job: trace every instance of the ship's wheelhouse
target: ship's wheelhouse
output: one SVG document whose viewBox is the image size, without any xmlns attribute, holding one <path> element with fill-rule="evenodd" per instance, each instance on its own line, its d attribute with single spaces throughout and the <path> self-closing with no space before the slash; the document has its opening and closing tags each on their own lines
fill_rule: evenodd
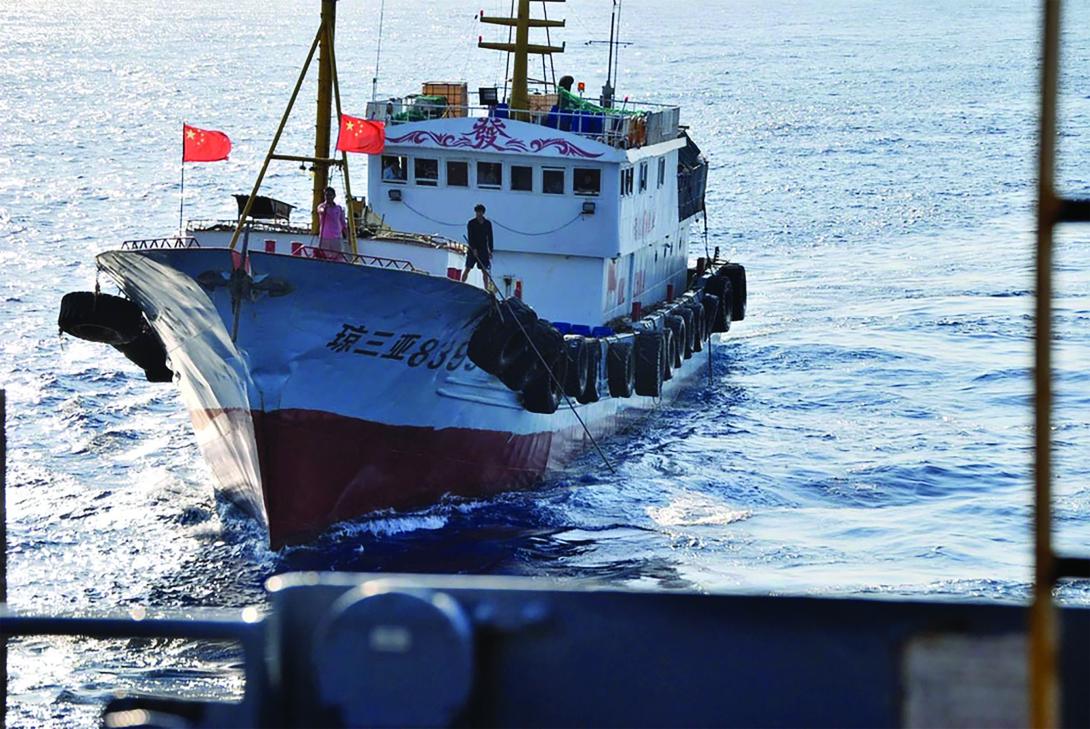
<svg viewBox="0 0 1090 729">
<path fill-rule="evenodd" d="M 493 108 L 480 117 L 446 108 L 441 118 L 411 121 L 387 115 L 387 139 L 384 153 L 369 156 L 368 197 L 371 208 L 389 227 L 464 240 L 466 224 L 478 202 L 485 205 L 495 234 L 494 278 L 505 294 L 521 296 L 549 320 L 596 325 L 630 313 L 634 302 L 647 306 L 684 289 L 687 260 L 687 231 L 694 212 L 682 217 L 679 201 L 679 152 L 691 143 L 677 129 L 677 108 L 661 108 L 644 119 L 639 145 L 630 144 L 630 132 L 562 130 L 542 114 L 519 120 L 495 117 Z M 399 106 L 373 105 L 372 114 L 381 114 Z"/>
</svg>

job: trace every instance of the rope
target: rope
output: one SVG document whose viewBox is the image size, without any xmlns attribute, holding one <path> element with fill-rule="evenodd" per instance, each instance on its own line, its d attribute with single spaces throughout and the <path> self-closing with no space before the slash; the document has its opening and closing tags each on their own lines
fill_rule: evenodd
<svg viewBox="0 0 1090 729">
<path fill-rule="evenodd" d="M 497 225 L 505 230 L 522 235 L 531 236 L 539 236 L 546 235 L 557 232 L 569 226 L 577 220 L 581 218 L 582 214 L 581 212 L 570 220 L 563 224 L 553 229 L 545 231 L 534 233 L 522 231 L 509 227 L 497 221 L 495 221 Z"/>
<path fill-rule="evenodd" d="M 555 67 L 553 55 L 549 52 L 549 65 L 551 69 L 552 85 L 555 93 L 556 86 Z M 546 93 L 548 93 L 548 88 L 549 84 L 545 77 L 545 55 L 542 56 L 543 68 L 543 79 Z M 548 21 L 547 6 L 547 2 L 544 0 L 542 2 L 543 18 Z M 546 45 L 551 46 L 551 36 L 549 27 L 546 25 Z"/>
<path fill-rule="evenodd" d="M 559 231 L 569 226 L 581 217 L 583 213 L 579 212 L 570 220 L 563 224 L 550 230 L 539 232 L 532 232 L 522 231 L 505 225 L 494 219 L 489 219 L 499 227 L 509 232 L 532 237 L 537 236 L 548 235 Z M 402 204 L 411 211 L 429 221 L 436 224 L 445 226 L 460 227 L 465 223 L 444 221 L 432 217 L 421 211 L 416 209 L 403 199 Z"/>
<path fill-rule="evenodd" d="M 553 384 L 563 396 L 567 405 L 592 443 L 611 474 L 616 474 L 616 470 L 608 459 L 597 440 L 593 435 L 580 415 L 550 366 L 538 349 L 520 320 L 514 313 L 509 302 L 509 298 L 501 296 L 496 285 L 489 272 L 481 266 L 482 274 L 491 288 L 494 304 L 498 307 L 500 303 L 506 304 L 509 313 L 517 325 L 536 356 L 543 366 Z M 470 248 L 471 253 L 480 265 L 475 252 Z"/>
</svg>

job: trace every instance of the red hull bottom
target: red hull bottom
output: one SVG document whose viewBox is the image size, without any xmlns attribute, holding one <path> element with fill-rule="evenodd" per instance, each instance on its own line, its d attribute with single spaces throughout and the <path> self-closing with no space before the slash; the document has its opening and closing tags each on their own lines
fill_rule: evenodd
<svg viewBox="0 0 1090 729">
<path fill-rule="evenodd" d="M 519 436 L 501 432 L 456 428 L 438 430 L 425 427 L 390 425 L 310 410 L 281 410 L 271 412 L 231 413 L 231 420 L 251 417 L 261 482 L 247 487 L 260 487 L 267 513 L 270 542 L 274 548 L 311 539 L 334 523 L 382 509 L 412 509 L 434 504 L 444 495 L 480 496 L 529 487 L 541 478 L 547 467 L 553 434 L 548 432 Z M 208 452 L 214 469 L 218 458 Z"/>
</svg>

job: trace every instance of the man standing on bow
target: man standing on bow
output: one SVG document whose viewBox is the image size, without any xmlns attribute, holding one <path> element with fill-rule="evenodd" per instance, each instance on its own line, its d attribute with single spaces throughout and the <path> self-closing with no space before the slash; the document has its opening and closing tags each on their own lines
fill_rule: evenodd
<svg viewBox="0 0 1090 729">
<path fill-rule="evenodd" d="M 317 211 L 319 226 L 319 244 L 320 258 L 337 260 L 341 259 L 340 255 L 343 251 L 342 241 L 347 239 L 348 228 L 344 209 L 335 202 L 336 193 L 333 187 L 326 187 L 325 192 L 325 201 L 318 205 Z M 332 251 L 339 255 L 331 255 L 325 251 Z"/>
<path fill-rule="evenodd" d="M 466 281 L 471 270 L 475 265 L 485 273 L 489 273 L 494 244 L 492 226 L 490 221 L 485 216 L 485 205 L 477 204 L 474 209 L 476 216 L 468 221 L 466 238 L 469 250 L 466 258 L 465 267 L 461 277 L 462 282 Z"/>
</svg>

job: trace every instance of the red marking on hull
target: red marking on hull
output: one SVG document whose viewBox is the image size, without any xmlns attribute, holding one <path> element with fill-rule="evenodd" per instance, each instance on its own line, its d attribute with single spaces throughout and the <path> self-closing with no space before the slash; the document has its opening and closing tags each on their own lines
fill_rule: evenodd
<svg viewBox="0 0 1090 729">
<path fill-rule="evenodd" d="M 395 426 L 312 410 L 281 410 L 250 413 L 260 466 L 260 488 L 266 508 L 270 541 L 273 548 L 308 540 L 335 523 L 381 509 L 413 509 L 436 503 L 443 495 L 482 496 L 531 486 L 545 473 L 554 434 L 547 432 L 525 435 L 459 428 L 436 429 L 416 426 Z M 206 451 L 217 447 L 209 442 L 205 453 L 216 472 L 217 455 Z M 213 413 L 207 411 L 202 419 L 211 421 Z M 247 414 L 236 410 L 234 419 Z"/>
</svg>

